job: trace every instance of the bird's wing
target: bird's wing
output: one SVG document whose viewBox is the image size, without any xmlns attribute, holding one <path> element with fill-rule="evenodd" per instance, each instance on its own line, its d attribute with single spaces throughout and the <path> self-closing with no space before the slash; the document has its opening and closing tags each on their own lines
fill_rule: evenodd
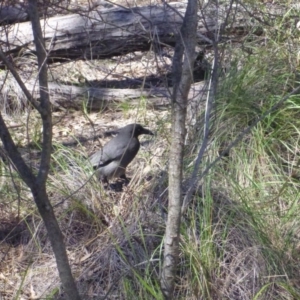
<svg viewBox="0 0 300 300">
<path fill-rule="evenodd" d="M 115 160 L 112 159 L 104 161 L 99 160 L 96 156 L 96 159 L 92 160 L 92 156 L 90 160 L 94 169 L 98 169 L 98 168 L 107 166 L 109 164 L 113 161 Z"/>
<path fill-rule="evenodd" d="M 90 161 L 93 167 L 96 168 L 103 167 L 109 164 L 113 161 L 116 161 L 121 159 L 127 149 L 129 145 L 129 141 L 128 143 L 123 143 L 125 142 L 120 139 L 119 140 L 117 136 L 106 144 L 103 148 L 95 153 L 90 157 Z"/>
<path fill-rule="evenodd" d="M 94 168 L 95 169 L 100 168 L 98 167 L 103 167 L 111 163 L 115 159 L 107 157 L 103 151 L 103 148 L 95 153 L 89 158 L 90 162 Z"/>
</svg>

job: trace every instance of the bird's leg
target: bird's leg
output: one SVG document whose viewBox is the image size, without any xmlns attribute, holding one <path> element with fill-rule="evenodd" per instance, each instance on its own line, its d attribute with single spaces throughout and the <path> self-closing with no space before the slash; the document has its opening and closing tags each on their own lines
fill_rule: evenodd
<svg viewBox="0 0 300 300">
<path fill-rule="evenodd" d="M 101 179 L 101 181 L 105 190 L 111 191 L 115 191 L 115 184 L 113 183 L 109 184 L 109 179 L 108 181 L 107 177 L 105 177 Z"/>
<path fill-rule="evenodd" d="M 124 181 L 125 185 L 128 185 L 130 180 L 127 178 L 125 174 L 121 175 L 120 178 Z"/>
<path fill-rule="evenodd" d="M 107 178 L 108 177 L 103 177 L 101 180 L 102 184 L 105 185 L 106 184 L 109 188 L 109 182 Z"/>
</svg>

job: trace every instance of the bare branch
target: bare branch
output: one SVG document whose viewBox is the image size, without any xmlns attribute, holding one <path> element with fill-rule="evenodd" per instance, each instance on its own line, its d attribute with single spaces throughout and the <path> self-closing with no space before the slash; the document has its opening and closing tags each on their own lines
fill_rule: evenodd
<svg viewBox="0 0 300 300">
<path fill-rule="evenodd" d="M 34 99 L 28 90 L 14 67 L 7 58 L 5 54 L 3 52 L 1 48 L 0 50 L 0 57 L 10 72 L 11 72 L 24 93 L 28 100 L 33 106 L 33 107 L 39 111 L 40 107 L 39 108 L 39 103 L 36 101 Z"/>
<path fill-rule="evenodd" d="M 9 156 L 11 160 L 14 164 L 25 183 L 31 188 L 33 185 L 36 179 L 29 167 L 27 166 L 17 148 L 13 141 L 6 125 L 0 112 L 0 137 Z"/>
<path fill-rule="evenodd" d="M 43 131 L 42 152 L 41 156 L 39 172 L 37 178 L 37 182 L 42 185 L 46 182 L 50 166 L 50 162 L 52 145 L 52 125 L 51 108 L 48 89 L 47 68 L 46 62 L 47 58 L 44 41 L 43 37 L 38 13 L 36 3 L 36 1 L 29 1 L 28 5 L 28 9 L 31 20 L 38 61 L 38 64 L 40 68 L 38 75 L 39 79 L 40 93 L 40 104 L 39 111 L 42 119 L 43 125 Z"/>
</svg>

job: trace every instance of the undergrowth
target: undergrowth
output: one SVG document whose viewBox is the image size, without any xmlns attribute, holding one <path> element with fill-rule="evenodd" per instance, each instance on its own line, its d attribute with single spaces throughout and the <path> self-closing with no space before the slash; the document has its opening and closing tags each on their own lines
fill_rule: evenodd
<svg viewBox="0 0 300 300">
<path fill-rule="evenodd" d="M 147 99 L 142 99 L 137 111 L 124 103 L 117 108 L 122 111 L 111 117 L 107 111 L 95 116 L 86 111 L 65 123 L 63 130 L 54 126 L 58 133 L 53 147 L 52 162 L 48 183 L 48 192 L 64 235 L 71 265 L 83 299 L 100 299 L 106 295 L 110 299 L 163 299 L 159 284 L 160 271 L 163 254 L 163 241 L 167 208 L 167 173 L 170 124 L 170 113 L 153 112 L 147 108 Z M 215 299 L 247 300 L 300 299 L 299 266 L 300 236 L 299 205 L 300 167 L 299 163 L 300 115 L 300 95 L 294 95 L 255 126 L 251 133 L 244 136 L 237 146 L 230 150 L 199 184 L 198 189 L 182 221 L 180 241 L 180 258 L 175 293 L 176 299 Z M 297 62 L 299 43 L 294 37 L 295 32 L 287 29 L 289 15 L 285 14 L 272 28 L 266 27 L 263 40 L 244 39 L 240 48 L 227 43 L 221 50 L 230 60 L 220 73 L 219 86 L 214 105 L 209 144 L 199 173 L 231 144 L 237 135 L 300 83 Z M 63 299 L 64 293 L 60 286 L 54 259 L 44 226 L 34 205 L 29 191 L 22 182 L 12 166 L 8 167 L 7 160 L 4 154 L 1 163 L 1 228 L 0 232 L 1 242 L 0 295 L 8 299 Z M 107 141 L 103 138 L 92 139 L 85 145 L 78 138 L 76 147 L 63 146 L 58 137 L 63 137 L 65 128 L 82 125 L 82 131 L 93 126 L 89 134 L 110 124 L 115 128 L 138 121 L 156 132 L 154 140 L 145 142 L 137 157 L 129 168 L 130 184 L 120 192 L 103 189 L 85 158 Z M 185 179 L 189 177 L 196 155 L 196 150 L 202 142 L 202 131 L 187 123 L 193 138 L 187 141 L 184 170 Z M 38 162 L 40 139 L 39 124 L 29 130 L 32 144 L 29 152 L 24 147 L 28 138 L 14 133 L 15 137 L 20 137 L 19 148 L 28 161 Z M 204 108 L 198 114 L 199 121 L 203 119 Z"/>
</svg>

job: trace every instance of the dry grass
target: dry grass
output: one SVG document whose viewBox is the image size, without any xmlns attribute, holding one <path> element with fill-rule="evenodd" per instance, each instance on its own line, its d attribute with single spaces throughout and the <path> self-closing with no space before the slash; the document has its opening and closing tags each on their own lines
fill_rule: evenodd
<svg viewBox="0 0 300 300">
<path fill-rule="evenodd" d="M 85 114 L 76 111 L 68 114 L 56 112 L 53 117 L 60 119 L 53 129 L 55 146 L 63 142 L 71 144 L 81 137 L 85 137 L 88 142 L 71 147 L 58 146 L 53 153 L 53 167 L 48 179 L 48 191 L 63 233 L 74 275 L 79 284 L 79 288 L 85 299 L 101 296 L 110 291 L 110 296 L 122 294 L 123 279 L 137 272 L 142 273 L 145 268 L 157 266 L 157 262 L 151 263 L 151 256 L 161 242 L 164 224 L 158 208 L 158 196 L 165 187 L 166 179 L 161 173 L 166 169 L 166 158 L 167 141 L 161 135 L 147 141 L 145 137 L 141 138 L 142 146 L 138 155 L 128 169 L 128 175 L 131 179 L 130 184 L 120 192 L 105 190 L 93 175 L 92 171 L 86 163 L 86 157 L 104 144 L 110 138 L 93 138 L 94 134 L 135 122 L 145 124 L 155 132 L 160 130 L 167 131 L 168 122 L 163 129 L 154 124 L 155 112 L 151 111 L 143 112 L 142 121 L 137 116 L 137 110 L 127 110 L 129 111 L 103 114 L 97 113 L 90 113 L 87 120 Z M 5 189 L 9 190 L 10 197 L 2 202 L 1 219 L 1 265 L 6 267 L 1 269 L 2 278 L 0 290 L 5 300 L 20 297 L 24 299 L 33 299 L 44 297 L 59 287 L 59 279 L 53 254 L 47 238 L 44 226 L 37 212 L 29 192 L 21 193 L 22 200 L 17 203 L 17 192 L 9 178 L 4 181 Z M 27 141 L 23 126 L 14 129 L 13 135 L 20 138 L 20 148 L 25 147 Z M 5 116 L 10 125 L 15 122 L 13 116 Z M 167 113 L 160 112 L 158 118 L 167 118 Z M 165 183 L 159 187 L 157 183 L 158 178 Z M 24 120 L 18 119 L 19 125 L 27 119 L 24 115 Z M 22 189 L 27 188 L 17 180 Z M 33 149 L 32 152 L 39 156 L 37 151 Z M 31 119 L 29 126 L 35 122 Z M 21 213 L 18 219 L 18 209 Z"/>
<path fill-rule="evenodd" d="M 104 111 L 90 113 L 84 106 L 82 111 L 54 111 L 52 166 L 48 182 L 48 192 L 64 236 L 73 273 L 83 299 L 99 299 L 107 294 L 107 299 L 162 299 L 159 284 L 159 275 L 162 259 L 162 242 L 164 233 L 167 202 L 167 176 L 170 118 L 168 110 L 157 111 L 147 108 L 147 100 L 141 99 L 139 107 L 133 107 L 128 104 L 114 104 Z M 297 94 L 288 104 L 265 120 L 248 135 L 204 178 L 182 221 L 180 261 L 175 294 L 177 299 L 247 300 L 254 299 L 268 300 L 279 299 L 291 300 L 300 298 L 299 265 L 299 168 L 298 163 L 299 145 L 299 98 Z M 34 204 L 30 193 L 1 151 L 0 210 L 0 297 L 6 300 L 18 299 L 64 299 L 53 253 L 42 221 Z M 253 56 L 242 55 L 240 49 L 227 49 L 238 61 L 238 65 L 232 65 L 219 91 L 210 140 L 202 166 L 211 161 L 258 115 L 270 106 L 285 91 L 294 84 L 294 68 L 288 64 L 295 59 L 294 53 L 287 53 L 286 49 L 298 49 L 294 47 L 278 46 L 273 52 L 271 43 L 263 50 L 255 49 Z M 130 184 L 121 191 L 104 189 L 94 176 L 85 159 L 109 139 L 102 136 L 103 132 L 137 121 L 155 132 L 155 138 L 141 137 L 142 146 L 137 156 L 128 169 Z M 116 80 L 163 74 L 169 69 L 171 61 L 148 52 L 130 55 L 101 62 L 78 62 L 52 66 L 49 78 L 79 86 L 83 79 L 91 84 L 104 80 Z M 2 109 L 6 121 L 22 155 L 34 170 L 38 165 L 41 130 L 41 123 L 36 113 L 27 108 L 21 91 L 9 77 L 2 93 Z M 189 124 L 184 169 L 187 177 L 193 167 L 196 151 L 202 139 L 201 122 Z M 32 67 L 20 70 L 25 78 L 33 77 L 37 70 Z M 7 92 L 13 88 L 16 97 L 7 98 Z M 7 75 L 0 72 L 1 80 Z M 201 107 L 198 116 L 204 112 Z M 77 1 L 84 5 L 87 1 Z"/>
<path fill-rule="evenodd" d="M 124 288 L 126 279 L 131 277 L 135 289 L 141 289 L 137 274 L 143 274 L 145 269 L 150 269 L 158 276 L 158 258 L 160 253 L 157 249 L 161 243 L 164 227 L 160 206 L 166 205 L 159 196 L 167 184 L 166 171 L 168 143 L 169 112 L 146 109 L 145 100 L 141 99 L 141 105 L 135 108 L 128 105 L 113 105 L 109 110 L 98 112 L 72 111 L 53 111 L 53 163 L 48 182 L 48 192 L 65 239 L 71 265 L 83 299 L 95 299 L 109 292 L 109 298 L 126 298 Z M 1 265 L 0 282 L 0 294 L 5 300 L 14 299 L 63 298 L 55 261 L 45 230 L 28 190 L 14 173 L 16 183 L 8 177 L 3 181 L 2 192 L 5 196 L 1 204 Z M 109 139 L 102 136 L 105 131 L 117 128 L 135 122 L 141 123 L 158 134 L 152 139 L 141 138 L 142 146 L 138 155 L 128 168 L 128 174 L 131 179 L 130 184 L 121 191 L 105 190 L 95 177 L 86 162 L 86 158 L 101 147 Z M 156 56 L 150 53 L 145 56 L 140 53 L 102 62 L 79 62 L 51 66 L 50 77 L 63 83 L 80 84 L 82 78 L 94 83 L 100 80 L 110 80 L 141 77 L 155 74 L 158 66 Z M 27 106 L 24 96 L 14 80 L 3 72 L 0 76 L 6 81 L 5 89 L 15 91 L 16 97 L 8 97 L 6 92 L 2 90 L 4 117 L 23 156 L 33 167 L 37 167 L 39 155 L 38 147 L 41 137 L 41 123 L 36 112 L 23 109 Z M 35 77 L 36 72 L 35 67 L 22 70 L 22 77 L 27 78 Z M 170 65 L 170 61 L 162 63 L 164 67 Z M 5 176 L 8 172 L 7 167 L 3 165 Z M 31 145 L 30 152 L 27 144 Z M 144 60 L 140 63 L 142 55 Z"/>
</svg>

